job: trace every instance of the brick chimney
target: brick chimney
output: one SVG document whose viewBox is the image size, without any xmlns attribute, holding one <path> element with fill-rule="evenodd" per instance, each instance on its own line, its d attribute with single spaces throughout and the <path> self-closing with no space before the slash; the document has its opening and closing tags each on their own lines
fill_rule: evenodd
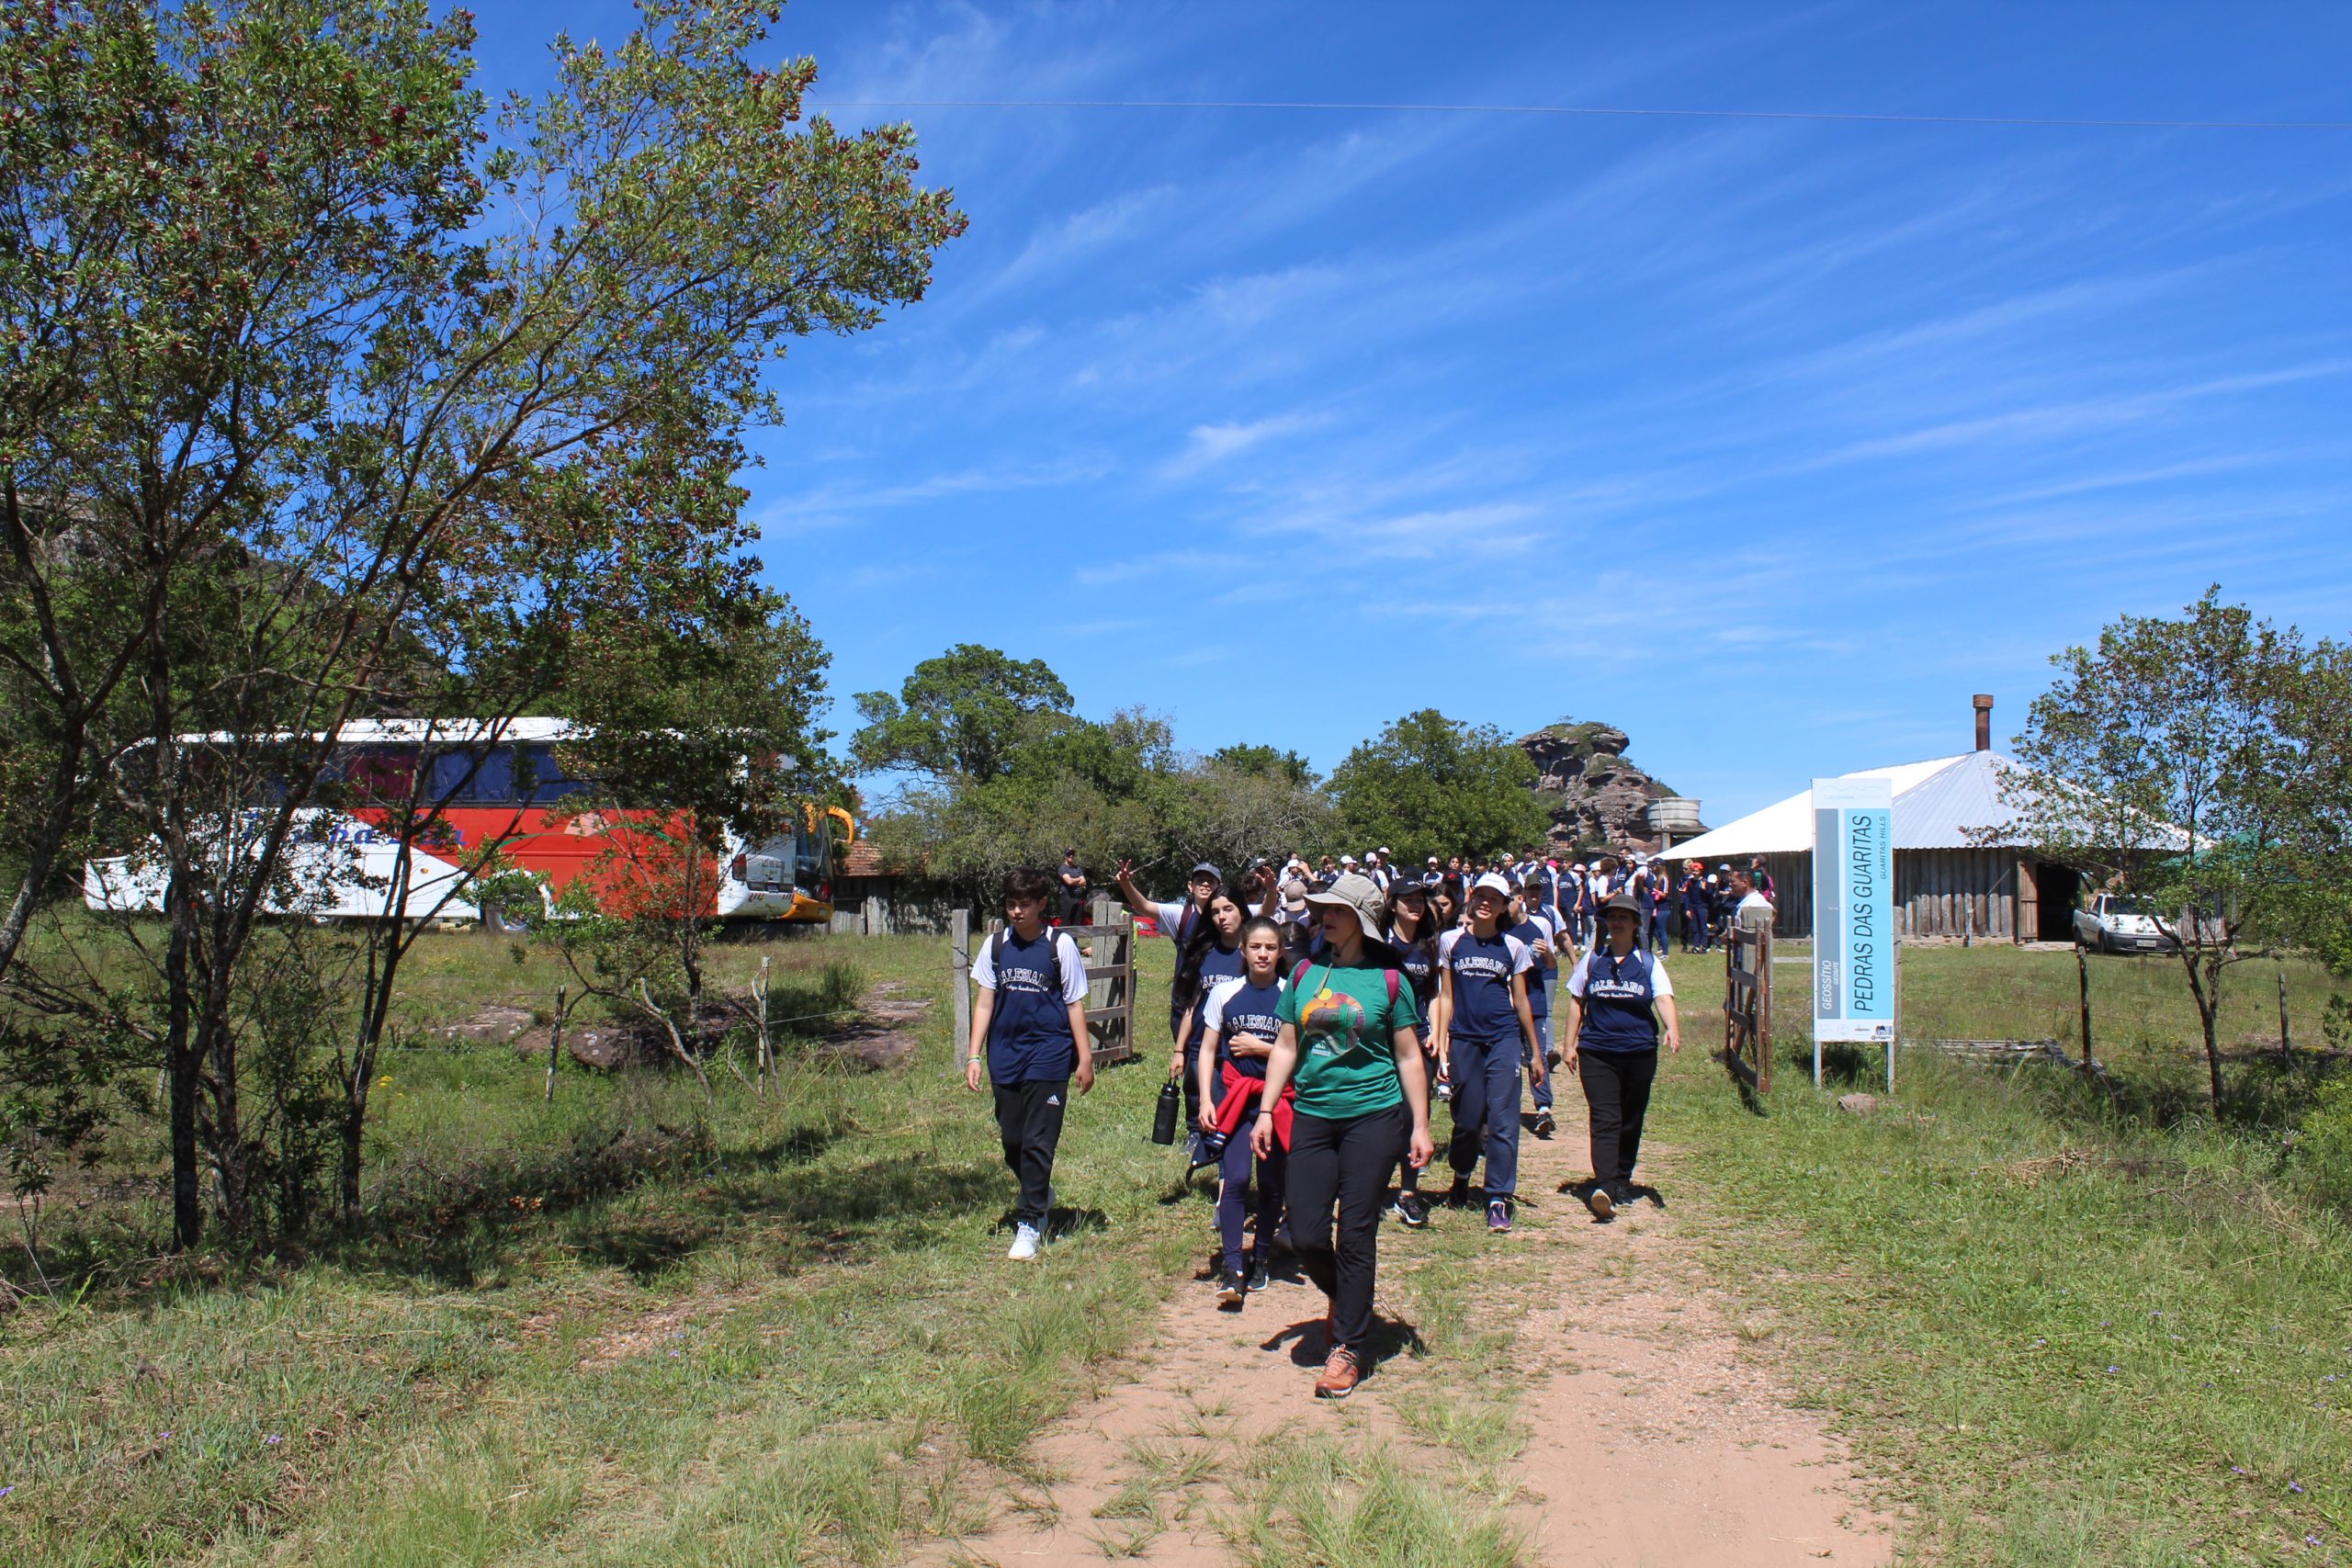
<svg viewBox="0 0 2352 1568">
<path fill-rule="evenodd" d="M 1975 750 L 1983 751 L 1991 750 L 1991 716 L 1995 700 L 1993 694 L 1978 694 L 1972 698 L 1975 717 Z"/>
</svg>

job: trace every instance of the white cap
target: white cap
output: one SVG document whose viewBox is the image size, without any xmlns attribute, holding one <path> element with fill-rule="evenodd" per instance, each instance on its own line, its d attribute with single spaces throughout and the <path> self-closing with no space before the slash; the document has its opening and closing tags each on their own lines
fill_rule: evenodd
<svg viewBox="0 0 2352 1568">
<path fill-rule="evenodd" d="M 1340 859 L 1339 864 L 1347 865 L 1352 865 L 1358 863 L 1357 858 L 1351 854 L 1343 854 Z"/>
<path fill-rule="evenodd" d="M 1471 889 L 1473 893 L 1482 890 L 1492 891 L 1508 899 L 1512 896 L 1514 890 L 1505 878 L 1496 873 L 1487 873 L 1480 875 L 1475 882 Z"/>
</svg>

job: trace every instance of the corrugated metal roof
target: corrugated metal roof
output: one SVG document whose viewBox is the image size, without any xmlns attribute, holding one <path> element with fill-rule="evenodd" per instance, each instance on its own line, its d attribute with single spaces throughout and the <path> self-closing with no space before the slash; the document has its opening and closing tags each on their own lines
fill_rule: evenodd
<svg viewBox="0 0 2352 1568">
<path fill-rule="evenodd" d="M 1980 840 L 1980 830 L 2011 827 L 2018 813 L 2002 799 L 2003 773 L 2011 770 L 2030 784 L 2032 774 L 2009 757 L 1988 749 L 1925 761 L 1839 775 L 1849 778 L 1887 777 L 1893 782 L 1895 849 L 1900 850 L 1962 849 L 2022 843 L 2020 838 L 2006 833 Z M 1757 854 L 1808 852 L 1813 849 L 1811 788 L 1673 848 L 1666 853 L 1676 859 L 1727 860 Z M 2186 848 L 2188 836 L 2177 828 L 2157 823 L 2147 836 L 2148 847 Z"/>
<path fill-rule="evenodd" d="M 1747 855 L 1809 852 L 1813 846 L 1814 827 L 1810 784 L 1806 789 L 1692 840 L 1674 845 L 1667 853 L 1674 859 L 1691 858 L 1719 860 Z M 1972 753 L 1853 773 L 1839 776 L 1853 778 L 1887 778 L 1891 782 L 1895 803 L 1895 829 L 1897 848 L 1926 847 L 1913 844 L 1905 835 L 1905 797 L 1932 779 L 1975 756 L 1993 753 Z"/>
<path fill-rule="evenodd" d="M 1898 796 L 1894 817 L 1894 842 L 1897 849 L 1955 849 L 2018 842 L 2015 835 L 2005 833 L 1987 841 L 1976 836 L 1990 829 L 2012 827 L 2017 809 L 2002 800 L 2002 769 L 2017 770 L 2021 782 L 2024 773 L 2012 760 L 1989 750 L 1967 753 Z"/>
</svg>

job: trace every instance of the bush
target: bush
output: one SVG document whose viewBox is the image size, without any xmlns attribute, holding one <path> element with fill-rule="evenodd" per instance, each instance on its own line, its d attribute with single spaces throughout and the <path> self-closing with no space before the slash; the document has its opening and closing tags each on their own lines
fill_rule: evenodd
<svg viewBox="0 0 2352 1568">
<path fill-rule="evenodd" d="M 2352 1075 L 2339 1075 L 2321 1086 L 2312 1107 L 2304 1118 L 2295 1149 L 2302 1181 L 2318 1200 L 2352 1213 Z"/>
</svg>

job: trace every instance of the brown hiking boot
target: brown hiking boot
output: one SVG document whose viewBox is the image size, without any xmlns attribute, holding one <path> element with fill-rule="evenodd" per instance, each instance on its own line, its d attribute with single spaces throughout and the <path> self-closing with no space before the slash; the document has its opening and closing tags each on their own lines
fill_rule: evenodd
<svg viewBox="0 0 2352 1568">
<path fill-rule="evenodd" d="M 1362 1380 L 1363 1372 L 1355 1354 L 1343 1347 L 1332 1349 L 1313 1390 L 1317 1398 L 1345 1399 Z"/>
</svg>

